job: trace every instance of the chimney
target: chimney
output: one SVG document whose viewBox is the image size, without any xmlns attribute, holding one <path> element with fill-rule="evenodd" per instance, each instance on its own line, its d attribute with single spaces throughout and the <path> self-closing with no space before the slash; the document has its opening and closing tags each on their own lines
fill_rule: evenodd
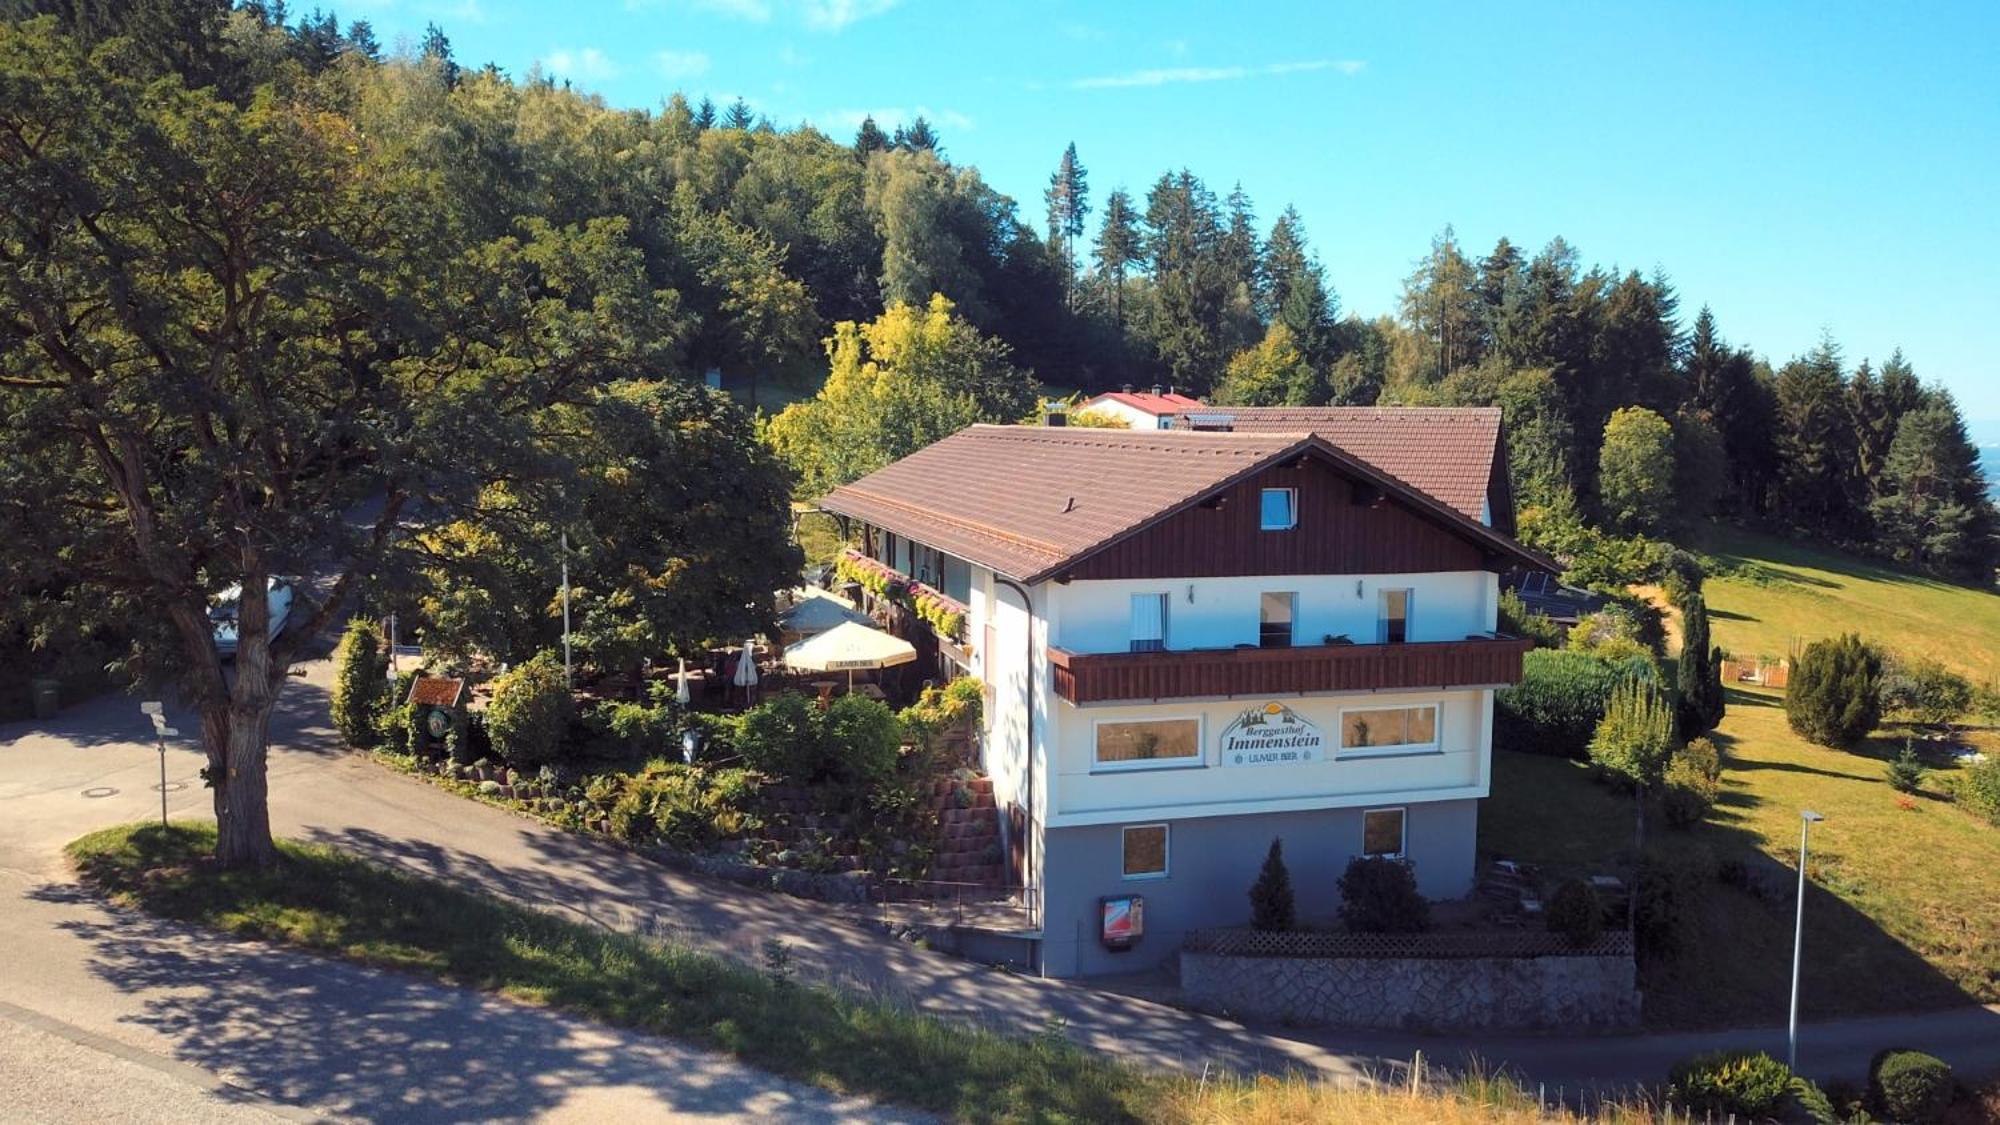
<svg viewBox="0 0 2000 1125">
<path fill-rule="evenodd" d="M 1162 395 L 1165 392 L 1160 384 L 1154 384 L 1151 388 L 1151 393 L 1156 396 Z"/>
<path fill-rule="evenodd" d="M 1122 393 L 1129 394 L 1134 393 L 1134 384 L 1128 382 L 1123 384 L 1122 385 Z"/>
<path fill-rule="evenodd" d="M 1046 400 L 1044 404 L 1045 416 L 1045 426 L 1050 427 L 1067 427 L 1067 404 L 1060 400 Z"/>
</svg>

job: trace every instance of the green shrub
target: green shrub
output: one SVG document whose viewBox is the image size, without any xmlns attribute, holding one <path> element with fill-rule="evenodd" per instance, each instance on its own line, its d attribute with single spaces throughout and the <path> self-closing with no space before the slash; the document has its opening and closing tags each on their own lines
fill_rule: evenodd
<svg viewBox="0 0 2000 1125">
<path fill-rule="evenodd" d="M 820 763 L 818 780 L 824 779 L 863 784 L 878 784 L 894 773 L 903 731 L 896 715 L 887 705 L 856 693 L 834 699 L 819 722 Z"/>
<path fill-rule="evenodd" d="M 1807 646 L 1792 670 L 1784 707 L 1792 730 L 1811 741 L 1831 747 L 1850 747 L 1878 726 L 1881 712 L 1881 656 L 1852 633 L 1836 639 L 1817 641 Z"/>
<path fill-rule="evenodd" d="M 1928 771 L 1916 754 L 1913 747 L 1906 742 L 1905 748 L 1886 767 L 1887 781 L 1895 791 L 1903 793 L 1917 793 Z"/>
<path fill-rule="evenodd" d="M 1355 932 L 1384 933 L 1417 933 L 1429 929 L 1429 905 L 1417 889 L 1413 867 L 1405 860 L 1376 857 L 1356 857 L 1350 860 L 1338 883 L 1342 901 L 1340 914 L 1348 929 Z"/>
<path fill-rule="evenodd" d="M 1697 738 L 1673 753 L 1663 779 L 1662 804 L 1663 816 L 1671 827 L 1688 828 L 1700 822 L 1714 805 L 1719 795 L 1720 758 L 1713 743 L 1705 738 Z"/>
<path fill-rule="evenodd" d="M 736 749 L 750 766 L 771 777 L 798 784 L 811 780 L 819 764 L 818 735 L 815 705 L 801 694 L 787 692 L 769 698 L 744 713 L 736 724 Z"/>
<path fill-rule="evenodd" d="M 1836 1109 L 1832 1098 L 1809 1079 L 1795 1075 L 1792 1079 L 1786 1096 L 1779 1102 L 1774 1115 L 1778 1121 L 1793 1125 L 1840 1125 L 1847 1115 Z"/>
<path fill-rule="evenodd" d="M 1669 1074 L 1667 1097 L 1671 1104 L 1692 1114 L 1718 1118 L 1732 1115 L 1754 1121 L 1769 1119 L 1792 1090 L 1792 1076 L 1786 1065 L 1759 1051 L 1717 1051 L 1698 1054 L 1676 1065 Z"/>
<path fill-rule="evenodd" d="M 1496 692 L 1496 742 L 1504 749 L 1583 758 L 1609 697 L 1622 676 L 1621 666 L 1580 651 L 1537 649 L 1524 654 L 1522 681 Z"/>
<path fill-rule="evenodd" d="M 671 703 L 649 705 L 625 701 L 601 703 L 598 713 L 605 734 L 623 754 L 648 759 L 665 755 L 677 757 L 680 753 L 679 737 L 682 726 L 678 706 Z"/>
<path fill-rule="evenodd" d="M 487 727 L 495 752 L 511 766 L 531 771 L 560 759 L 564 740 L 575 707 L 560 658 L 549 652 L 542 652 L 498 678 L 487 712 Z"/>
<path fill-rule="evenodd" d="M 715 807 L 708 801 L 700 774 L 686 765 L 657 764 L 628 777 L 608 812 L 612 836 L 631 843 L 661 843 L 683 850 L 697 850 L 726 835 L 734 835 L 735 823 L 718 823 Z"/>
<path fill-rule="evenodd" d="M 1288 872 L 1282 856 L 1281 840 L 1274 837 L 1258 877 L 1249 890 L 1252 928 L 1262 931 L 1289 931 L 1296 925 L 1296 910 L 1294 894 Z"/>
<path fill-rule="evenodd" d="M 1893 1121 L 1905 1123 L 1924 1123 L 1938 1120 L 1954 1098 L 1954 1083 L 1951 1068 L 1941 1060 L 1924 1053 L 1905 1048 L 1889 1048 L 1877 1053 L 1870 1064 L 1870 1093 L 1878 1110 Z"/>
<path fill-rule="evenodd" d="M 1597 768 L 1626 785 L 1648 790 L 1660 784 L 1676 748 L 1673 708 L 1656 683 L 1630 678 L 1615 687 L 1589 744 L 1589 758 Z"/>
<path fill-rule="evenodd" d="M 1534 641 L 1539 648 L 1561 649 L 1567 631 L 1557 622 L 1545 615 L 1531 611 L 1515 590 L 1507 590 L 1501 594 L 1498 606 L 1498 627 L 1500 632 Z"/>
<path fill-rule="evenodd" d="M 1550 899 L 1545 910 L 1545 923 L 1549 931 L 1563 935 L 1573 947 L 1585 947 L 1596 941 L 1603 932 L 1602 904 L 1589 884 L 1581 880 L 1571 879 L 1560 885 Z"/>
<path fill-rule="evenodd" d="M 381 741 L 380 717 L 390 704 L 387 657 L 379 630 L 372 621 L 364 617 L 356 617 L 350 620 L 334 655 L 336 669 L 331 691 L 331 716 L 337 730 L 348 745 L 360 749 L 372 748 Z"/>
<path fill-rule="evenodd" d="M 1962 771 L 1956 779 L 1955 790 L 1957 799 L 1969 809 L 1996 825 L 2000 825 L 2000 757 L 1989 757 L 1987 761 L 1971 765 Z"/>
<path fill-rule="evenodd" d="M 1881 698 L 1884 709 L 1907 713 L 1921 723 L 1935 727 L 1947 727 L 1973 708 L 1976 698 L 1974 688 L 1970 681 L 1934 659 L 1926 657 L 1912 660 L 1898 658 L 1885 660 L 1881 684 Z"/>
</svg>

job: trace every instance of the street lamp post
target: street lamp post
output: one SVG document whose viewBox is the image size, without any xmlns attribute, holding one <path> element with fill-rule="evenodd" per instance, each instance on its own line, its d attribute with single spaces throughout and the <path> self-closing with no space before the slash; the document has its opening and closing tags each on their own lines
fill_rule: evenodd
<svg viewBox="0 0 2000 1125">
<path fill-rule="evenodd" d="M 572 675 L 570 595 L 567 534 L 565 529 L 561 534 L 561 599 L 563 631 L 562 635 L 564 666 L 566 686 L 573 683 Z"/>
<path fill-rule="evenodd" d="M 1809 826 L 1826 818 L 1813 810 L 1801 810 L 1801 840 L 1800 849 L 1794 949 L 1788 1030 L 1788 1069 L 1797 1070 L 1798 1013 L 1799 1007 L 1803 914 Z"/>
</svg>

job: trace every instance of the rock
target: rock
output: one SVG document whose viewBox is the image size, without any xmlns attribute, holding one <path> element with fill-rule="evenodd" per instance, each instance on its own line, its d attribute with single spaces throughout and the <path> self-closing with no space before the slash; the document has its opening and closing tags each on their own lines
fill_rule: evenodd
<svg viewBox="0 0 2000 1125">
<path fill-rule="evenodd" d="M 488 779 L 482 779 L 477 787 L 482 795 L 499 795 L 502 791 L 502 787 L 498 782 Z"/>
</svg>

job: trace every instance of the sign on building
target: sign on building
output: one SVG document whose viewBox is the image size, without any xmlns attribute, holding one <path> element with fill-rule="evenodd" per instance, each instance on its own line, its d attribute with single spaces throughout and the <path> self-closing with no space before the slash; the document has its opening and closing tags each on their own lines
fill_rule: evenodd
<svg viewBox="0 0 2000 1125">
<path fill-rule="evenodd" d="M 1228 766 L 1292 764 L 1323 760 L 1325 748 L 1324 737 L 1317 727 L 1290 708 L 1274 701 L 1245 710 L 1222 731 L 1220 738 L 1221 764 Z"/>
</svg>

